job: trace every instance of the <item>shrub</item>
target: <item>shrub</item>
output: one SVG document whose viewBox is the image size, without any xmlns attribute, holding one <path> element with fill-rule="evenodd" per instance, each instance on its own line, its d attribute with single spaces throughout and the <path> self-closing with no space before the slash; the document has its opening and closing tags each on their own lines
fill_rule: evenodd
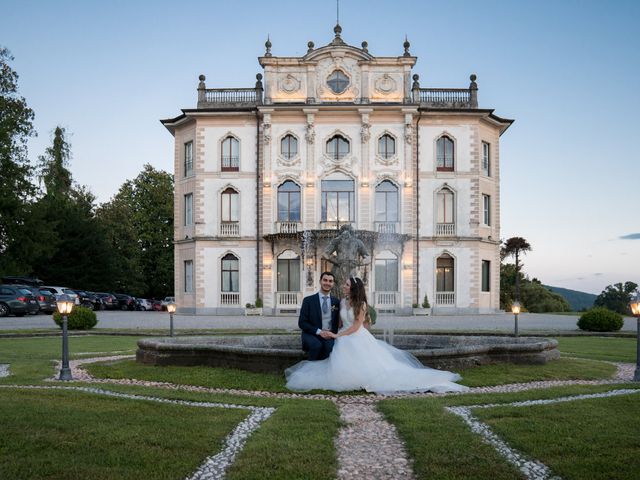
<svg viewBox="0 0 640 480">
<path fill-rule="evenodd" d="M 87 330 L 93 328 L 97 323 L 97 318 L 95 313 L 92 309 L 76 306 L 68 317 L 68 330 Z M 53 317 L 54 322 L 59 326 L 62 327 L 62 315 L 58 312 L 54 312 Z"/>
<path fill-rule="evenodd" d="M 589 310 L 580 317 L 577 323 L 578 326 L 581 330 L 601 332 L 616 331 L 620 330 L 623 324 L 623 317 L 618 313 L 601 307 L 597 307 Z"/>
<path fill-rule="evenodd" d="M 262 308 L 263 306 L 263 302 L 261 298 L 257 298 L 255 302 L 255 307 L 258 308 Z"/>
<path fill-rule="evenodd" d="M 368 308 L 369 324 L 373 326 L 376 322 L 377 318 L 377 312 L 373 306 L 369 305 L 368 304 Z"/>
<path fill-rule="evenodd" d="M 430 304 L 429 303 L 427 294 L 425 294 L 422 304 L 422 307 L 425 308 L 430 308 Z"/>
<path fill-rule="evenodd" d="M 413 303 L 412 306 L 412 308 L 419 308 L 419 305 L 417 303 Z"/>
</svg>

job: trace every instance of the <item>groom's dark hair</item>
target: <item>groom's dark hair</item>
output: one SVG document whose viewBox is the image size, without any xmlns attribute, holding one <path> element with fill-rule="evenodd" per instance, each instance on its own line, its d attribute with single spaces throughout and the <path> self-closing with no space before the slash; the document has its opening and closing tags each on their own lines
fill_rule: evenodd
<svg viewBox="0 0 640 480">
<path fill-rule="evenodd" d="M 323 271 L 320 277 L 320 280 L 322 280 L 325 275 L 332 276 L 335 282 L 335 276 L 332 272 L 328 271 L 324 271 L 324 273 Z"/>
</svg>

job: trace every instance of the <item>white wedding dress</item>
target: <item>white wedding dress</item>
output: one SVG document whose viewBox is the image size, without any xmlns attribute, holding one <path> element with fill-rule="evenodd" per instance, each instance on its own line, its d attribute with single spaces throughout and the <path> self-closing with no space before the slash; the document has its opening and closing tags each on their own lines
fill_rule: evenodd
<svg viewBox="0 0 640 480">
<path fill-rule="evenodd" d="M 412 355 L 375 338 L 366 328 L 360 327 L 356 332 L 336 339 L 333 350 L 329 358 L 318 361 L 303 361 L 285 370 L 288 390 L 305 391 L 316 389 L 338 391 L 364 390 L 377 393 L 386 394 L 397 392 L 431 392 L 467 391 L 467 387 L 452 382 L 462 379 L 458 374 L 425 367 Z M 353 309 L 347 307 L 347 302 L 343 300 L 341 304 L 340 315 L 343 324 L 340 330 L 346 330 L 354 323 Z"/>
</svg>

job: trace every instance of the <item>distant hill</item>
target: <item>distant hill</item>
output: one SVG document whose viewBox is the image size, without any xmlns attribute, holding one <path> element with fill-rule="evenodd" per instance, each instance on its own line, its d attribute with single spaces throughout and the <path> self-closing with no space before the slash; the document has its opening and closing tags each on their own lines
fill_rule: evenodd
<svg viewBox="0 0 640 480">
<path fill-rule="evenodd" d="M 565 298 L 573 311 L 581 311 L 592 307 L 597 296 L 598 295 L 552 286 L 544 285 L 544 287 L 555 293 L 559 294 Z"/>
</svg>

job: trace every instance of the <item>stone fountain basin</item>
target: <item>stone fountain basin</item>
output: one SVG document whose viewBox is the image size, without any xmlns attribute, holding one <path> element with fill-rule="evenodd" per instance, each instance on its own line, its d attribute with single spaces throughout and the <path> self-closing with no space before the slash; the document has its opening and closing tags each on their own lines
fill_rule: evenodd
<svg viewBox="0 0 640 480">
<path fill-rule="evenodd" d="M 285 369 L 306 358 L 301 349 L 300 335 L 261 335 L 239 336 L 206 336 L 150 338 L 138 340 L 137 362 L 150 365 L 175 365 L 186 366 L 203 365 L 217 367 L 241 369 L 254 372 L 282 374 Z M 441 369 L 454 370 L 494 363 L 543 364 L 560 357 L 556 340 L 539 337 L 524 337 L 436 335 L 410 335 L 394 334 L 390 342 L 398 348 L 409 351 L 425 365 Z"/>
</svg>

